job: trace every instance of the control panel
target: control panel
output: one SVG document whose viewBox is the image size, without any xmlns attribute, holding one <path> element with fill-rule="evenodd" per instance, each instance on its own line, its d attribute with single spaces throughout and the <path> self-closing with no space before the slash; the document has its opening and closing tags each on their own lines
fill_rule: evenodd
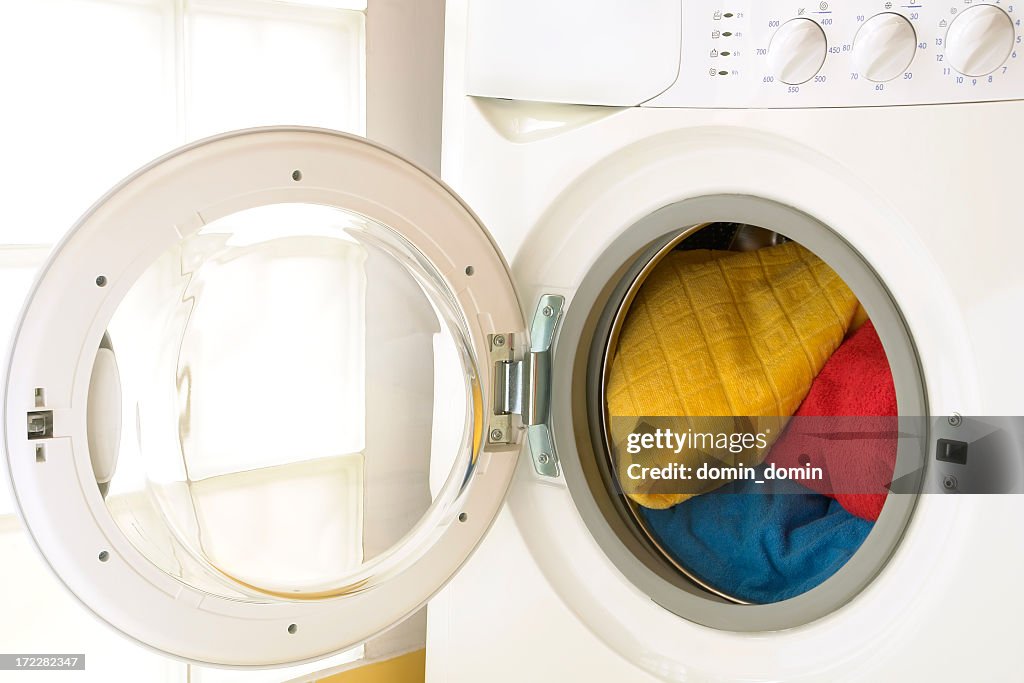
<svg viewBox="0 0 1024 683">
<path fill-rule="evenodd" d="M 875 106 L 1024 99 L 1024 48 L 1022 27 L 1024 0 L 875 0 L 855 3 L 844 0 L 798 0 L 794 2 L 731 2 L 727 0 L 688 0 L 684 4 L 679 76 L 672 86 L 643 105 L 658 107 L 779 107 Z"/>
</svg>

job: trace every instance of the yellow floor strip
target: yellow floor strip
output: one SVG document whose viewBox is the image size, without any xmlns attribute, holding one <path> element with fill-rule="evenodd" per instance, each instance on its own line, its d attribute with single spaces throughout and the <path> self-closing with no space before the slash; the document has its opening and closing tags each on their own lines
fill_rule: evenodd
<svg viewBox="0 0 1024 683">
<path fill-rule="evenodd" d="M 319 680 L 318 683 L 423 683 L 425 679 L 425 648 L 395 658 L 371 664 L 333 675 Z"/>
</svg>

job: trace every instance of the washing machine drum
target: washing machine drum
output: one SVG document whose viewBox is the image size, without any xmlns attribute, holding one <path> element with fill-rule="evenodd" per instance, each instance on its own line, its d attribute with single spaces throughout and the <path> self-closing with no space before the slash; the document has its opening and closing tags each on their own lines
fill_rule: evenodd
<svg viewBox="0 0 1024 683">
<path fill-rule="evenodd" d="M 278 665 L 321 657 L 359 643 L 414 612 L 457 571 L 488 529 L 510 483 L 518 453 L 508 416 L 494 417 L 495 373 L 488 371 L 493 347 L 508 353 L 526 341 L 525 326 L 505 263 L 472 212 L 438 180 L 386 150 L 344 134 L 310 129 L 264 129 L 220 136 L 179 150 L 131 176 L 91 209 L 56 250 L 31 293 L 13 343 L 5 394 L 7 463 L 24 521 L 52 569 L 83 603 L 120 631 L 179 658 L 228 665 Z"/>
</svg>

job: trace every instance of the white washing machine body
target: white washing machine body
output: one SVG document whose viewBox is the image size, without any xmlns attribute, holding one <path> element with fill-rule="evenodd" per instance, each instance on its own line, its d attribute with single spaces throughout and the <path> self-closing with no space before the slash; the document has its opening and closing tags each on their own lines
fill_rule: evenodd
<svg viewBox="0 0 1024 683">
<path fill-rule="evenodd" d="M 899 404 L 912 417 L 1022 415 L 1019 305 L 1024 298 L 1017 164 L 1024 154 L 1016 129 L 1024 111 L 1024 73 L 1016 67 L 1017 14 L 999 2 L 969 7 L 790 8 L 775 3 L 739 8 L 660 0 L 637 10 L 615 0 L 548 5 L 449 2 L 443 173 L 452 189 L 386 149 L 331 131 L 287 128 L 237 132 L 197 143 L 147 165 L 99 201 L 59 245 L 30 296 L 13 342 L 4 388 L 6 467 L 26 526 L 50 566 L 76 597 L 115 629 L 171 656 L 229 666 L 268 667 L 317 659 L 359 643 L 410 616 L 447 584 L 429 607 L 428 672 L 432 681 L 613 680 L 1011 680 L 1020 676 L 1015 647 L 1024 594 L 1014 583 L 1024 565 L 1022 496 L 896 495 L 861 551 L 820 588 L 775 605 L 731 605 L 655 571 L 616 535 L 603 495 L 587 479 L 591 358 L 616 291 L 661 239 L 706 222 L 737 220 L 791 233 L 827 260 L 858 291 L 894 363 Z M 359 249 L 380 249 L 389 267 L 357 271 L 361 279 L 403 274 L 433 320 L 421 332 L 450 340 L 450 355 L 420 348 L 449 379 L 394 380 L 391 396 L 378 397 L 371 452 L 408 452 L 395 447 L 396 423 L 427 404 L 418 428 L 447 424 L 425 512 L 393 546 L 334 574 L 271 577 L 228 571 L 197 530 L 205 521 L 189 487 L 184 523 L 155 508 L 118 520 L 105 496 L 122 465 L 109 450 L 123 414 L 114 357 L 125 349 L 108 325 L 137 284 L 169 252 L 172 319 L 205 295 L 189 286 L 205 252 L 183 250 L 198 236 L 230 248 L 228 232 L 203 232 L 221 218 L 277 204 L 315 204 L 341 210 L 349 266 Z M 196 379 L 170 357 L 156 433 L 147 407 L 135 428 L 173 461 L 156 484 L 194 484 L 184 459 Z M 270 290 L 286 299 L 303 291 L 287 277 Z M 225 420 L 239 438 L 270 427 Z M 288 350 L 271 349 L 265 361 L 287 368 Z M 400 326 L 388 328 L 391 342 L 408 337 Z M 924 431 L 928 444 L 952 423 Z M 912 70 L 904 60 L 910 27 Z M 268 470 L 263 461 L 235 467 Z M 151 479 L 146 494 L 161 504 Z M 928 460 L 925 477 L 942 472 Z"/>
<path fill-rule="evenodd" d="M 1018 254 L 1024 243 L 1016 160 L 1024 151 L 1011 134 L 1024 113 L 1024 80 L 1012 61 L 991 80 L 946 71 L 942 42 L 959 7 L 895 8 L 918 32 L 914 66 L 880 87 L 849 64 L 852 32 L 889 7 L 809 8 L 833 46 L 819 81 L 797 87 L 768 82 L 773 67 L 759 53 L 781 24 L 808 11 L 771 2 L 755 8 L 685 2 L 681 12 L 682 57 L 677 77 L 632 103 L 635 92 L 607 74 L 603 88 L 541 66 L 550 59 L 586 60 L 587 48 L 599 50 L 602 41 L 574 44 L 572 22 L 539 31 L 561 39 L 528 41 L 515 31 L 539 6 L 510 11 L 449 3 L 444 177 L 477 211 L 508 257 L 526 310 L 544 294 L 564 295 L 568 312 L 605 252 L 645 218 L 679 202 L 710 196 L 754 196 L 793 207 L 827 225 L 862 256 L 890 292 L 914 340 L 931 415 L 1020 415 L 1024 402 L 1016 387 L 1024 371 L 1013 350 L 1024 327 L 1013 311 L 1024 298 L 1024 280 Z M 746 633 L 707 627 L 659 605 L 594 538 L 602 524 L 586 496 L 563 477 L 544 477 L 523 457 L 506 511 L 468 565 L 430 605 L 427 678 L 438 681 L 605 680 L 1012 680 L 1021 676 L 1015 651 L 1023 594 L 1012 585 L 1024 565 L 1024 497 L 922 495 L 896 551 L 867 587 L 831 614 L 794 628 Z M 739 67 L 707 77 L 704 43 L 727 29 L 722 11 L 741 17 L 748 37 Z M 597 33 L 628 35 L 627 16 L 603 5 L 609 25 L 587 26 Z M 563 365 L 555 369 L 553 393 L 582 378 Z M 574 436 L 555 429 L 555 450 Z M 706 220 L 729 220 L 729 211 Z"/>
</svg>

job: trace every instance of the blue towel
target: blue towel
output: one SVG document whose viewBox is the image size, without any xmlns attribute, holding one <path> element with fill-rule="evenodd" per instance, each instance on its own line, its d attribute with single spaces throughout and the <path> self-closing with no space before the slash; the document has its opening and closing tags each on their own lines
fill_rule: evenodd
<svg viewBox="0 0 1024 683">
<path fill-rule="evenodd" d="M 812 492 L 791 482 L 776 482 L 772 493 L 763 493 L 765 486 L 749 481 L 731 483 L 711 493 L 697 496 L 670 508 L 661 510 L 639 508 L 653 534 L 678 562 L 711 585 L 728 594 L 753 603 L 773 603 L 801 594 L 819 585 L 843 566 L 859 547 L 873 527 L 873 523 L 851 515 L 835 500 Z"/>
</svg>

